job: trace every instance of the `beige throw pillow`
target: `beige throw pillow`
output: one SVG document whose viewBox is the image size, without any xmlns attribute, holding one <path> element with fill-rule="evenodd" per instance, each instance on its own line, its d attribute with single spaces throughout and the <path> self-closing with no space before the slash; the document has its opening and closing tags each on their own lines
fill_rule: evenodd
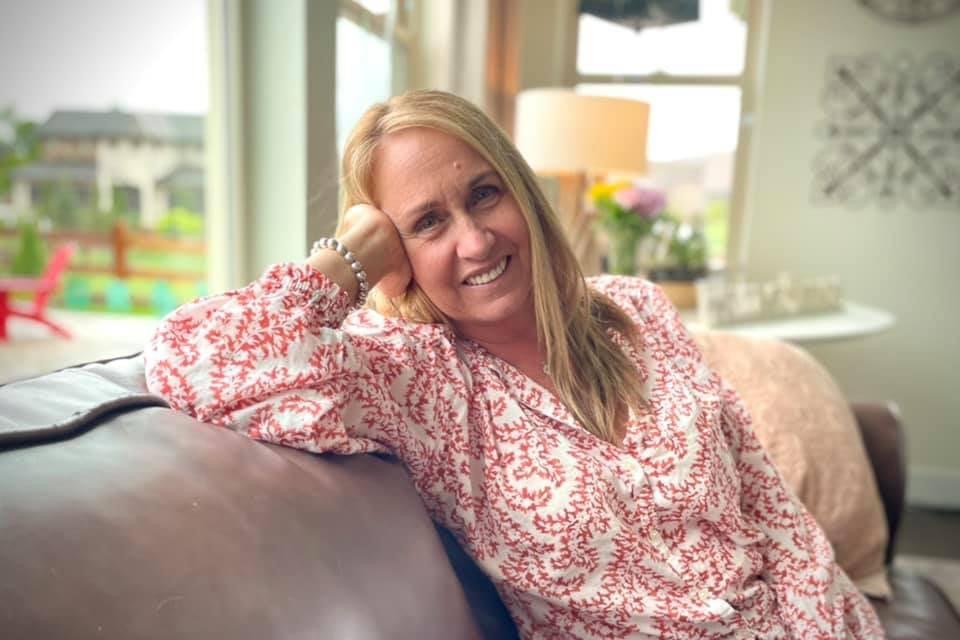
<svg viewBox="0 0 960 640">
<path fill-rule="evenodd" d="M 847 401 L 831 376 L 814 358 L 800 348 L 776 340 L 748 338 L 720 331 L 705 331 L 695 335 L 709 365 L 737 390 L 752 415 L 755 431 L 779 470 L 825 531 L 834 548 L 838 563 L 865 594 L 888 599 L 892 595 L 884 563 L 884 553 L 888 538 L 888 530 L 880 496 L 855 419 Z"/>
</svg>

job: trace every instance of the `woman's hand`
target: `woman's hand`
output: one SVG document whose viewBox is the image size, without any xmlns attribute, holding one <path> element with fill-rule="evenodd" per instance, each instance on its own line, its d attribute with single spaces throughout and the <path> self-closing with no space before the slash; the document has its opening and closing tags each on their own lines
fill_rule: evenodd
<svg viewBox="0 0 960 640">
<path fill-rule="evenodd" d="M 396 297 L 405 292 L 412 277 L 410 264 L 397 229 L 391 219 L 382 211 L 368 204 L 359 204 L 351 207 L 345 213 L 339 238 L 357 257 L 365 268 L 371 288 L 376 284 L 383 293 L 390 297 Z"/>
<path fill-rule="evenodd" d="M 351 207 L 345 214 L 337 237 L 356 257 L 365 270 L 370 288 L 377 286 L 386 296 L 395 297 L 405 292 L 411 279 L 411 268 L 399 234 L 394 224 L 386 214 L 371 205 L 359 204 Z M 320 251 L 309 258 L 307 263 L 325 274 L 354 295 L 358 289 L 355 277 L 344 260 L 331 251 Z"/>
</svg>

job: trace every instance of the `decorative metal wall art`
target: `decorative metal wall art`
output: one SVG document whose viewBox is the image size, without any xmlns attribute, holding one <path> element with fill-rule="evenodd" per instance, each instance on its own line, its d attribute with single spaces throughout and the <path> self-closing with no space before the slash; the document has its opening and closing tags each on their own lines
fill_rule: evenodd
<svg viewBox="0 0 960 640">
<path fill-rule="evenodd" d="M 813 200 L 818 203 L 857 206 L 871 203 L 884 207 L 900 205 L 916 208 L 948 208 L 960 211 L 960 56 L 936 52 L 918 60 L 907 54 L 892 56 L 874 54 L 846 57 L 838 56 L 828 60 L 825 85 L 821 97 L 825 118 L 816 128 L 824 146 L 814 159 Z"/>
</svg>

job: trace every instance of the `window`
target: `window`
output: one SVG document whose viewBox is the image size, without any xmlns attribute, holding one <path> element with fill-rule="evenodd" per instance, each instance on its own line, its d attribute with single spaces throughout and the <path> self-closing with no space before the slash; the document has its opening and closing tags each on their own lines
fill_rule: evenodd
<svg viewBox="0 0 960 640">
<path fill-rule="evenodd" d="M 358 118 L 371 103 L 384 100 L 406 88 L 413 40 L 411 30 L 412 14 L 415 8 L 414 0 L 341 0 L 340 15 L 337 22 L 336 119 L 338 156 L 341 155 L 346 138 Z"/>
<path fill-rule="evenodd" d="M 203 148 L 208 97 L 207 3 L 200 0 L 171 0 L 161 3 L 132 3 L 121 0 L 75 3 L 52 0 L 36 0 L 30 3 L 6 3 L 0 29 L 0 47 L 6 60 L 4 82 L 0 88 L 0 159 L 0 218 L 0 275 L 9 263 L 2 258 L 16 249 L 22 225 L 37 228 L 50 254 L 60 242 L 75 241 L 80 250 L 73 256 L 63 289 L 51 304 L 71 310 L 126 311 L 160 314 L 205 292 L 205 249 L 200 215 L 205 177 Z M 169 191 L 181 183 L 182 175 L 190 178 L 191 195 L 169 198 Z M 173 289 L 173 297 L 160 298 L 155 292 Z M 171 201 L 181 209 L 172 215 Z"/>
<path fill-rule="evenodd" d="M 636 30 L 635 25 L 643 24 L 644 16 L 628 15 L 625 8 L 618 14 L 592 15 L 589 10 L 598 3 L 582 2 L 578 28 L 577 65 L 577 91 L 590 94 L 635 98 L 649 103 L 651 108 L 647 154 L 650 167 L 649 181 L 666 190 L 671 211 L 695 225 L 705 228 L 711 265 L 715 268 L 725 265 L 732 208 L 737 199 L 737 153 L 744 102 L 748 37 L 746 10 L 750 3 L 734 0 L 700 0 L 696 15 L 678 16 L 675 22 L 661 16 L 659 22 Z M 691 3 L 674 3 L 687 9 Z M 660 1 L 660 7 L 671 5 Z"/>
</svg>

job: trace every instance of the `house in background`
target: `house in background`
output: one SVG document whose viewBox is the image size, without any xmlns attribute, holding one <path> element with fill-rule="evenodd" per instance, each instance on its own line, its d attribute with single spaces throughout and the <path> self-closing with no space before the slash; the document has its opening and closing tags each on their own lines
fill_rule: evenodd
<svg viewBox="0 0 960 640">
<path fill-rule="evenodd" d="M 58 110 L 39 128 L 42 150 L 40 161 L 20 167 L 13 173 L 12 204 L 13 211 L 24 212 L 36 208 L 47 185 L 58 185 L 70 189 L 76 201 L 105 212 L 113 209 L 117 199 L 123 198 L 122 207 L 136 214 L 140 225 L 152 229 L 160 215 L 179 205 L 198 213 L 203 211 L 204 118 L 200 116 L 173 114 L 134 114 L 116 110 L 105 112 Z"/>
</svg>

